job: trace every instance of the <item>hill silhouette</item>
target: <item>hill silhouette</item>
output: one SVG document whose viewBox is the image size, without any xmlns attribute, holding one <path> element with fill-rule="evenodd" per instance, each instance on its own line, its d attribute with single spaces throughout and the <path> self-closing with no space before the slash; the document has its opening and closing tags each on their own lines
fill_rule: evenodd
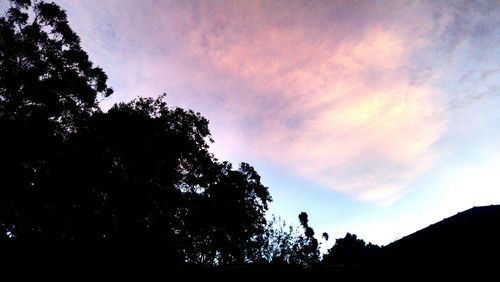
<svg viewBox="0 0 500 282">
<path fill-rule="evenodd" d="M 405 281 L 410 277 L 414 280 L 427 280 L 440 277 L 446 278 L 465 277 L 472 275 L 476 279 L 496 277 L 498 270 L 498 256 L 500 252 L 500 204 L 490 206 L 474 207 L 442 220 L 379 249 L 374 245 L 365 243 L 354 235 L 348 233 L 345 238 L 338 239 L 335 246 L 341 249 L 329 253 L 324 257 L 321 265 L 305 269 L 297 269 L 292 266 L 266 267 L 249 267 L 241 269 L 228 269 L 223 277 L 239 277 L 242 273 L 247 277 L 266 275 L 270 276 L 277 275 L 283 279 L 305 279 L 310 280 L 328 277 L 342 281 L 367 279 L 374 280 L 381 279 L 392 281 Z M 332 261 L 327 255 L 337 255 Z"/>
<path fill-rule="evenodd" d="M 474 207 L 438 222 L 392 243 L 383 248 L 383 263 L 399 267 L 408 268 L 433 269 L 440 268 L 462 270 L 470 269 L 493 270 L 498 264 L 498 256 L 500 252 L 500 205 L 492 205 L 490 206 Z"/>
<path fill-rule="evenodd" d="M 400 280 L 409 276 L 414 280 L 442 277 L 448 279 L 454 277 L 467 277 L 472 275 L 476 279 L 483 277 L 496 277 L 498 271 L 500 248 L 500 205 L 489 205 L 491 206 L 474 207 L 442 220 L 379 249 L 348 233 L 344 239 L 338 239 L 336 243 L 323 258 L 323 265 L 313 270 L 308 274 L 319 278 L 327 276 L 343 279 L 369 279 Z"/>
<path fill-rule="evenodd" d="M 332 249 L 339 248 L 334 252 L 327 253 L 323 259 L 322 264 L 309 268 L 295 268 L 291 265 L 285 266 L 264 265 L 224 270 L 222 277 L 237 277 L 243 275 L 247 277 L 266 275 L 270 276 L 277 275 L 283 279 L 323 279 L 328 276 L 334 279 L 343 280 L 379 279 L 400 281 L 404 277 L 411 277 L 415 280 L 443 277 L 449 278 L 474 276 L 475 279 L 496 277 L 498 270 L 498 256 L 500 252 L 500 204 L 487 206 L 474 207 L 444 219 L 381 248 L 375 245 L 365 243 L 354 235 L 348 233 L 345 238 L 339 238 Z M 333 261 L 328 255 L 337 256 Z"/>
</svg>

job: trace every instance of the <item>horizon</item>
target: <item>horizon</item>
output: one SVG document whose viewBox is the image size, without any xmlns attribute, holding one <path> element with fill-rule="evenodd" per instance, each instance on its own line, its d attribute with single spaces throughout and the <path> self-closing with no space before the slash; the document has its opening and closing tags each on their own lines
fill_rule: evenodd
<svg viewBox="0 0 500 282">
<path fill-rule="evenodd" d="M 136 1 L 89 1 L 57 0 L 57 4 L 67 11 L 70 25 L 82 39 L 81 43 L 93 62 L 104 69 L 116 94 L 101 103 L 104 111 L 117 102 L 127 101 L 137 96 L 156 96 L 166 91 L 169 105 L 193 109 L 209 119 L 213 140 L 211 150 L 216 157 L 234 163 L 247 162 L 254 166 L 273 197 L 269 212 L 297 226 L 300 211 L 308 212 L 311 225 L 317 233 L 327 232 L 332 239 L 323 248 L 329 247 L 348 231 L 369 242 L 382 246 L 471 207 L 500 204 L 500 138 L 499 121 L 500 49 L 500 7 L 495 1 L 476 3 L 391 2 L 363 3 L 278 1 L 262 2 L 233 1 L 195 2 L 176 1 L 140 3 Z"/>
</svg>

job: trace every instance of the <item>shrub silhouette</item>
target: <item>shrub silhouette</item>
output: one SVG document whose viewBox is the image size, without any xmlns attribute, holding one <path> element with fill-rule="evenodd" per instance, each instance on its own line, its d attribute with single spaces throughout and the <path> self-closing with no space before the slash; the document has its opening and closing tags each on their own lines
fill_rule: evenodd
<svg viewBox="0 0 500 282">
<path fill-rule="evenodd" d="M 328 251 L 323 257 L 323 264 L 328 265 L 356 265 L 371 264 L 375 263 L 375 259 L 380 251 L 380 247 L 372 244 L 371 243 L 367 244 L 362 239 L 358 239 L 356 235 L 354 234 L 347 233 L 345 237 L 337 239 L 334 246 L 328 250 Z"/>
</svg>

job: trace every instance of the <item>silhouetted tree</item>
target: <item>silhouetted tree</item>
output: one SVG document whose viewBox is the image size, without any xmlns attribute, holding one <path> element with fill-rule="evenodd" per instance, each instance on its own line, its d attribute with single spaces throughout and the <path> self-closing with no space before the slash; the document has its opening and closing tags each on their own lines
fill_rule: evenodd
<svg viewBox="0 0 500 282">
<path fill-rule="evenodd" d="M 293 254 L 290 259 L 291 263 L 301 265 L 308 267 L 314 266 L 319 263 L 320 259 L 320 251 L 319 249 L 320 245 L 317 239 L 314 237 L 315 233 L 312 227 L 309 226 L 307 213 L 301 212 L 298 217 L 301 225 L 304 231 L 304 235 L 299 236 L 298 240 L 294 243 L 293 250 Z"/>
<path fill-rule="evenodd" d="M 267 203 L 271 200 L 266 187 L 260 183 L 260 177 L 253 167 L 245 163 L 241 164 L 238 170 L 233 170 L 229 163 L 224 162 L 213 165 L 214 172 L 212 173 L 213 179 L 204 189 L 193 194 L 193 207 L 187 211 L 188 220 L 188 232 L 184 238 L 189 239 L 186 243 L 186 250 L 188 261 L 210 265 L 240 264 L 258 260 L 259 244 L 258 237 L 264 233 L 266 222 L 264 216 L 267 209 Z"/>
<path fill-rule="evenodd" d="M 291 257 L 294 256 L 294 245 L 298 240 L 300 236 L 299 232 L 290 225 L 287 225 L 286 222 L 273 216 L 271 220 L 267 224 L 264 235 L 260 239 L 262 240 L 260 245 L 261 249 L 259 257 L 261 262 L 283 265 L 290 264 Z"/>
<path fill-rule="evenodd" d="M 320 244 L 314 236 L 316 232 L 309 226 L 308 219 L 308 215 L 304 212 L 299 213 L 299 221 L 303 230 L 303 234 L 292 226 L 287 224 L 279 218 L 273 217 L 267 226 L 261 243 L 260 262 L 264 262 L 271 263 L 275 265 L 286 265 L 304 267 L 311 267 L 317 265 L 320 261 Z M 324 237 L 328 237 L 328 233 L 323 233 Z"/>
<path fill-rule="evenodd" d="M 64 230 L 54 230 L 54 237 L 64 234 L 74 242 L 81 242 L 86 245 L 98 243 L 108 245 L 113 244 L 126 245 L 128 249 L 136 245 L 138 249 L 148 249 L 160 256 L 160 251 L 164 252 L 163 257 L 170 255 L 172 260 L 181 261 L 185 260 L 180 250 L 181 236 L 185 220 L 182 211 L 190 208 L 190 191 L 207 183 L 206 176 L 213 174 L 208 169 L 214 164 L 205 139 L 209 138 L 208 121 L 198 114 L 177 108 L 173 109 L 168 108 L 161 95 L 158 99 L 140 98 L 129 103 L 117 104 L 106 113 L 98 112 L 92 115 L 85 127 L 70 136 L 65 144 L 63 153 L 52 170 L 50 187 L 55 193 L 50 199 L 58 209 L 52 208 L 55 212 L 56 217 L 51 218 L 50 223 Z"/>
<path fill-rule="evenodd" d="M 54 4 L 16 0 L 0 20 L 0 132 L 0 242 L 45 245 L 50 242 L 60 247 L 69 246 L 75 256 L 85 257 L 90 261 L 119 264 L 133 258 L 135 263 L 152 264 L 159 260 L 173 264 L 191 263 L 205 265 L 239 264 L 258 260 L 260 252 L 259 238 L 264 235 L 266 223 L 264 215 L 271 197 L 253 167 L 244 163 L 236 170 L 228 163 L 219 161 L 207 150 L 211 139 L 207 120 L 197 113 L 167 106 L 163 95 L 157 99 L 139 98 L 131 102 L 117 104 L 104 114 L 98 107 L 99 97 L 107 97 L 113 92 L 106 84 L 106 76 L 102 70 L 93 66 L 79 44 L 79 38 L 69 27 L 65 12 Z M 47 257 L 51 252 L 38 252 Z"/>
<path fill-rule="evenodd" d="M 379 251 L 380 247 L 371 243 L 367 244 L 362 239 L 358 239 L 356 235 L 354 234 L 347 233 L 345 237 L 337 239 L 335 245 L 331 248 L 328 251 L 323 257 L 323 264 L 330 265 L 357 265 L 369 263 L 373 263 L 375 258 Z"/>
<path fill-rule="evenodd" d="M 30 7 L 30 1 L 11 1 L 10 7 L 0 19 L 0 128 L 1 132 L 0 145 L 1 154 L 0 163 L 0 241 L 9 237 L 27 238 L 48 232 L 48 225 L 42 223 L 52 217 L 52 207 L 44 199 L 47 191 L 45 183 L 50 172 L 50 166 L 61 152 L 61 148 L 69 133 L 75 131 L 95 112 L 100 111 L 97 105 L 99 97 L 109 96 L 113 91 L 106 84 L 107 77 L 101 69 L 93 66 L 85 52 L 80 48 L 78 36 L 69 28 L 65 13 L 57 5 L 39 2 Z"/>
<path fill-rule="evenodd" d="M 81 228 L 68 228 L 77 232 L 74 236 L 89 235 L 92 240 L 107 240 L 113 242 L 154 242 L 156 251 L 167 242 L 173 243 L 166 247 L 170 252 L 175 248 L 175 256 L 180 256 L 183 261 L 205 265 L 217 265 L 244 262 L 252 257 L 255 251 L 254 238 L 263 232 L 265 224 L 264 214 L 270 197 L 266 187 L 260 183 L 260 177 L 250 165 L 242 164 L 239 170 L 232 170 L 231 164 L 218 162 L 209 152 L 206 141 L 210 139 L 207 120 L 194 112 L 168 108 L 161 95 L 159 99 L 141 98 L 126 104 L 122 103 L 111 108 L 108 113 L 95 113 L 86 127 L 73 136 L 70 151 L 64 155 L 69 157 L 62 161 L 59 174 L 71 179 L 83 179 L 80 183 L 74 185 L 75 190 L 85 194 L 72 197 L 75 201 L 90 200 L 76 205 L 86 207 L 91 214 L 79 218 L 87 219 Z M 75 167 L 68 170 L 68 164 L 76 161 Z"/>
</svg>

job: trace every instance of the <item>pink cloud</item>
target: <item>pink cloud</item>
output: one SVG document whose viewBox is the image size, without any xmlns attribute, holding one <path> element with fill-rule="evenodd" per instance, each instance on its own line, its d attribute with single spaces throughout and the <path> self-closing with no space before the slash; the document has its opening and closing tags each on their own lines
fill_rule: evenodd
<svg viewBox="0 0 500 282">
<path fill-rule="evenodd" d="M 446 128 L 446 115 L 440 112 L 439 91 L 427 83 L 414 83 L 406 70 L 415 52 L 426 49 L 437 36 L 434 32 L 449 24 L 449 14 L 445 14 L 440 22 L 430 20 L 427 5 L 407 8 L 403 5 L 394 4 L 393 10 L 399 9 L 395 23 L 384 19 L 388 9 L 387 5 L 363 7 L 364 4 L 338 3 L 321 4 L 317 3 L 248 1 L 184 2 L 142 5 L 134 1 L 121 3 L 119 12 L 113 10 L 116 5 L 100 6 L 102 12 L 94 11 L 89 17 L 100 13 L 114 18 L 112 22 L 119 23 L 121 19 L 131 19 L 115 27 L 117 36 L 129 34 L 130 38 L 113 39 L 117 48 L 100 51 L 100 45 L 90 46 L 117 70 L 128 96 L 173 92 L 176 100 L 189 107 L 196 105 L 210 120 L 216 142 L 214 149 L 221 158 L 242 159 L 250 158 L 273 162 L 328 188 L 364 200 L 389 203 L 404 195 L 408 186 L 431 167 L 438 155 L 432 148 Z M 132 52 L 128 52 L 128 44 L 135 44 Z M 356 20 L 363 15 L 364 21 Z M 439 72 L 433 71 L 429 77 Z"/>
<path fill-rule="evenodd" d="M 242 26 L 249 26 L 250 30 L 240 30 L 240 18 L 217 14 L 203 15 L 187 34 L 189 42 L 186 50 L 205 72 L 213 74 L 213 81 L 237 85 L 252 91 L 251 95 L 226 91 L 226 107 L 233 108 L 236 127 L 244 128 L 249 119 L 258 124 L 259 130 L 249 134 L 239 131 L 240 137 L 236 138 L 227 133 L 219 149 L 230 148 L 232 154 L 249 155 L 279 164 L 330 189 L 350 194 L 359 199 L 387 203 L 397 200 L 415 179 L 430 168 L 437 155 L 431 148 L 445 130 L 445 119 L 434 117 L 440 106 L 436 98 L 439 92 L 431 87 L 412 85 L 401 69 L 405 67 L 412 48 L 402 35 L 395 31 L 377 26 L 360 32 L 357 36 L 339 36 L 342 40 L 328 37 L 315 30 L 294 27 L 290 28 L 275 25 L 257 9 L 252 19 L 259 24 L 258 28 L 246 21 Z M 245 5 L 231 7 L 231 12 L 238 15 L 247 13 Z M 268 101 L 279 103 L 278 107 Z M 242 16 L 244 22 L 249 16 Z"/>
</svg>

